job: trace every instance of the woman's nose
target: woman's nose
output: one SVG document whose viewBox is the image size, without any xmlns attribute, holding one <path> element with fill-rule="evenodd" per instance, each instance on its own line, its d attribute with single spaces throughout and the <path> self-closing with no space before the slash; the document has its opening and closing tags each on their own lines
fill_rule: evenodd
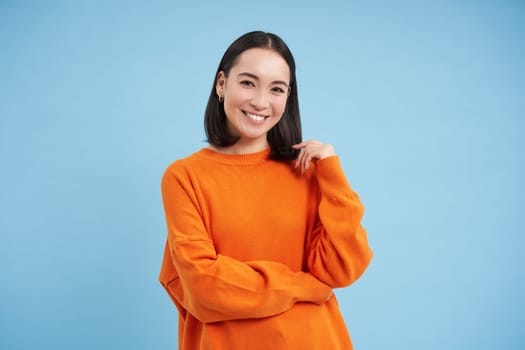
<svg viewBox="0 0 525 350">
<path fill-rule="evenodd" d="M 259 110 L 260 110 L 264 109 L 268 107 L 269 100 L 267 94 L 263 91 L 259 91 L 254 94 L 254 95 L 251 100 L 250 103 L 253 107 Z"/>
</svg>

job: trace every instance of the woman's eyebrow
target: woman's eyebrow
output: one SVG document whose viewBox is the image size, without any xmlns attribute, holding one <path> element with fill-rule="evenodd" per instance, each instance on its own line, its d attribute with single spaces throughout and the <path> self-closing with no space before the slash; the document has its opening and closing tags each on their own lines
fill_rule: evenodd
<svg viewBox="0 0 525 350">
<path fill-rule="evenodd" d="M 246 76 L 258 81 L 259 79 L 259 77 L 254 74 L 247 72 L 242 72 L 236 75 L 239 76 Z M 286 81 L 279 80 L 275 80 L 277 81 L 273 81 L 272 84 L 276 84 L 283 85 L 286 87 L 288 87 L 288 83 L 284 82 Z"/>
</svg>

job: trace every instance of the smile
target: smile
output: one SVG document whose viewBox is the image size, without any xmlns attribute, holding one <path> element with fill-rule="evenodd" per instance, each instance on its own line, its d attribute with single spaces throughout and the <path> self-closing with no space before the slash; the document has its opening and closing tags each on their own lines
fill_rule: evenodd
<svg viewBox="0 0 525 350">
<path fill-rule="evenodd" d="M 259 122 L 260 122 L 269 117 L 264 115 L 259 115 L 251 113 L 244 111 L 242 112 L 248 117 L 254 121 Z"/>
</svg>

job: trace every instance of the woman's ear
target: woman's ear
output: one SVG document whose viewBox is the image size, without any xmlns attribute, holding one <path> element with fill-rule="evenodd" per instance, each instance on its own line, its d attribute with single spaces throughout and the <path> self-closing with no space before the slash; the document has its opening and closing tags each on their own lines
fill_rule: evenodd
<svg viewBox="0 0 525 350">
<path fill-rule="evenodd" d="M 220 71 L 217 76 L 216 83 L 216 92 L 218 97 L 223 97 L 224 95 L 225 77 L 225 75 L 223 71 Z"/>
</svg>

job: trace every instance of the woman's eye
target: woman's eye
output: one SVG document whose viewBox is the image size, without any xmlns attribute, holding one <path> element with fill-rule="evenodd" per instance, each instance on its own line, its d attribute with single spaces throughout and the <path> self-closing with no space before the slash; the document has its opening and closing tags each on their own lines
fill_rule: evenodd
<svg viewBox="0 0 525 350">
<path fill-rule="evenodd" d="M 246 80 L 245 81 L 241 81 L 240 83 L 241 85 L 252 86 L 252 87 L 255 86 L 253 82 Z"/>
<path fill-rule="evenodd" d="M 271 89 L 273 90 L 271 91 L 279 93 L 283 93 L 285 92 L 282 88 L 278 87 L 275 87 Z"/>
</svg>

